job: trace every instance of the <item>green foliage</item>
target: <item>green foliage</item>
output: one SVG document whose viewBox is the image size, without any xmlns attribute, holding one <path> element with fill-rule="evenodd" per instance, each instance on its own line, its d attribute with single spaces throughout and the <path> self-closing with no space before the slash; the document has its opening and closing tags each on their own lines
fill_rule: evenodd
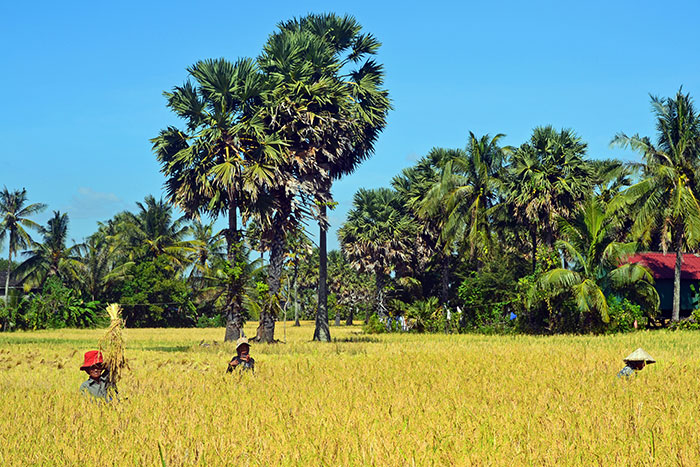
<svg viewBox="0 0 700 467">
<path fill-rule="evenodd" d="M 513 302 L 513 311 L 517 317 L 514 324 L 521 331 L 531 333 L 543 333 L 576 332 L 579 315 L 572 300 L 565 296 L 557 295 L 553 296 L 547 291 L 537 286 L 542 275 L 556 268 L 561 261 L 554 250 L 545 246 L 541 246 L 537 248 L 536 261 L 536 267 L 534 273 L 518 278 L 516 288 L 516 296 Z"/>
<path fill-rule="evenodd" d="M 700 296 L 695 286 L 691 284 L 690 288 L 693 294 L 692 299 L 693 309 L 690 316 L 684 319 L 671 323 L 669 327 L 676 330 L 700 330 Z"/>
<path fill-rule="evenodd" d="M 124 282 L 121 288 L 121 294 L 120 303 L 123 308 L 123 316 L 128 326 L 139 327 L 146 327 L 191 326 L 195 324 L 196 318 L 195 312 L 196 308 L 192 298 L 192 292 L 187 286 L 184 280 L 177 278 L 169 267 L 169 259 L 159 255 L 154 261 L 145 261 L 135 266 L 129 279 Z"/>
<path fill-rule="evenodd" d="M 510 323 L 509 317 L 514 308 L 513 303 L 517 299 L 516 284 L 514 278 L 500 271 L 486 271 L 478 273 L 473 272 L 463 280 L 458 289 L 457 295 L 462 311 L 460 322 L 461 327 L 476 329 L 493 325 L 497 323 Z"/>
<path fill-rule="evenodd" d="M 621 298 L 614 295 L 607 297 L 610 321 L 604 328 L 604 332 L 608 333 L 627 332 L 635 331 L 634 325 L 635 319 L 637 322 L 637 326 L 641 329 L 645 327 L 647 323 L 647 318 L 642 311 L 640 305 L 632 303 L 625 298 Z"/>
<path fill-rule="evenodd" d="M 0 319 L 6 322 L 11 329 L 51 329 L 71 327 L 76 328 L 91 328 L 108 323 L 106 317 L 101 310 L 100 302 L 96 301 L 84 302 L 75 291 L 65 286 L 56 276 L 47 279 L 41 291 L 18 301 L 16 300 L 7 307 L 0 308 Z"/>
<path fill-rule="evenodd" d="M 409 326 L 417 332 L 445 332 L 445 322 L 446 322 L 443 309 L 440 305 L 437 297 L 429 297 L 428 299 L 416 301 L 408 306 L 406 310 L 406 318 L 409 322 Z"/>
<path fill-rule="evenodd" d="M 363 327 L 363 332 L 370 334 L 376 334 L 389 332 L 388 331 L 386 324 L 382 322 L 376 314 L 372 314 L 369 319 L 367 323 Z"/>
<path fill-rule="evenodd" d="M 222 315 L 218 315 L 210 317 L 202 315 L 197 318 L 196 327 L 200 328 L 204 328 L 223 327 L 226 325 L 226 320 Z"/>
<path fill-rule="evenodd" d="M 7 271 L 8 264 L 8 260 L 6 259 L 0 258 L 0 271 L 4 272 Z M 18 264 L 14 260 L 11 265 L 11 268 L 14 269 L 16 268 Z M 1 284 L 0 287 L 4 287 L 4 284 Z"/>
</svg>

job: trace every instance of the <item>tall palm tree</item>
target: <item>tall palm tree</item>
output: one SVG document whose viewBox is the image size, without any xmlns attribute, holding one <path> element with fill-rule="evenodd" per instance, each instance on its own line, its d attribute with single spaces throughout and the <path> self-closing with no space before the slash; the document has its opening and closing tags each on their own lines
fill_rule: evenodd
<svg viewBox="0 0 700 467">
<path fill-rule="evenodd" d="M 334 180 L 354 171 L 359 164 L 372 154 L 377 137 L 386 124 L 386 117 L 390 107 L 387 91 L 383 89 L 383 67 L 369 57 L 375 55 L 381 44 L 370 34 L 364 34 L 360 25 L 353 17 L 331 14 L 313 15 L 281 23 L 278 31 L 270 37 L 261 60 L 263 69 L 274 77 L 272 122 L 283 137 L 292 156 L 294 170 L 308 197 L 314 200 L 318 209 L 320 232 L 319 242 L 320 256 L 318 302 L 314 340 L 330 341 L 327 307 L 327 208 L 333 205 L 331 187 Z M 354 69 L 349 68 L 350 64 L 359 66 Z"/>
<path fill-rule="evenodd" d="M 529 234 L 532 251 L 533 272 L 536 266 L 536 252 L 539 238 L 549 247 L 554 246 L 557 217 L 567 217 L 580 206 L 586 195 L 590 192 L 592 180 L 590 166 L 584 157 L 587 146 L 571 129 L 564 129 L 558 132 L 552 126 L 536 127 L 529 141 L 518 148 L 512 155 L 508 169 L 508 179 L 506 187 L 508 202 L 512 208 L 513 215 Z"/>
<path fill-rule="evenodd" d="M 607 295 L 613 291 L 628 292 L 633 291 L 635 296 L 642 297 L 653 313 L 658 310 L 659 298 L 653 286 L 653 277 L 648 269 L 638 264 L 624 264 L 626 258 L 636 250 L 636 243 L 621 243 L 612 241 L 617 226 L 615 222 L 615 207 L 604 209 L 598 200 L 589 198 L 570 221 L 563 218 L 558 219 L 560 230 L 565 238 L 557 241 L 556 245 L 567 257 L 570 268 L 556 268 L 545 273 L 535 286 L 556 294 L 571 293 L 580 312 L 585 316 L 591 313 L 605 323 L 609 322 Z"/>
<path fill-rule="evenodd" d="M 10 191 L 5 186 L 0 193 L 0 244 L 6 236 L 8 239 L 8 257 L 7 274 L 5 280 L 5 304 L 7 304 L 9 293 L 10 278 L 12 271 L 12 258 L 17 252 L 30 246 L 33 242 L 30 235 L 25 229 L 29 228 L 40 229 L 39 225 L 27 217 L 45 210 L 46 205 L 41 203 L 34 203 L 26 206 L 27 200 L 26 189 Z"/>
<path fill-rule="evenodd" d="M 343 253 L 354 267 L 360 272 L 370 273 L 375 276 L 376 288 L 375 312 L 383 319 L 387 317 L 385 298 L 386 286 L 391 273 L 401 261 L 406 261 L 415 232 L 410 219 L 401 213 L 398 196 L 395 191 L 385 188 L 371 190 L 361 189 L 353 196 L 353 208 L 349 211 L 347 219 L 338 232 Z"/>
<path fill-rule="evenodd" d="M 696 112 L 690 94 L 684 94 L 680 89 L 674 98 L 651 97 L 653 112 L 656 118 L 657 140 L 655 145 L 649 138 L 637 135 L 629 136 L 619 132 L 610 144 L 631 148 L 643 154 L 644 162 L 642 180 L 625 190 L 621 199 L 623 203 L 631 206 L 635 221 L 632 227 L 632 234 L 648 243 L 654 230 L 660 231 L 661 248 L 665 253 L 669 248 L 676 252 L 672 320 L 677 321 L 680 316 L 680 284 L 683 249 L 693 249 L 700 240 L 700 205 L 698 201 L 700 158 L 700 114 Z"/>
<path fill-rule="evenodd" d="M 279 151 L 278 140 L 268 132 L 259 111 L 266 91 L 265 78 L 252 59 L 241 59 L 234 63 L 219 59 L 200 61 L 187 69 L 192 80 L 165 93 L 169 108 L 186 122 L 186 131 L 172 126 L 168 127 L 152 140 L 154 151 L 161 165 L 161 171 L 167 176 L 166 189 L 169 200 L 182 209 L 188 217 L 197 219 L 204 213 L 214 217 L 224 214 L 228 217 L 228 227 L 223 233 L 227 243 L 227 258 L 231 271 L 225 310 L 227 323 L 225 340 L 235 340 L 241 335 L 243 323 L 242 304 L 245 285 L 239 275 L 234 273 L 244 262 L 238 218 L 239 214 L 246 218 L 248 208 L 253 202 L 257 184 L 275 180 L 276 173 L 267 161 L 274 160 Z"/>
<path fill-rule="evenodd" d="M 53 217 L 48 220 L 46 227 L 40 227 L 39 231 L 42 236 L 42 243 L 33 242 L 29 250 L 22 253 L 27 257 L 17 268 L 16 273 L 22 276 L 22 282 L 28 281 L 41 287 L 47 278 L 55 276 L 63 280 L 71 281 L 76 280 L 80 266 L 79 251 L 82 245 L 67 246 L 69 215 L 54 210 Z"/>
</svg>

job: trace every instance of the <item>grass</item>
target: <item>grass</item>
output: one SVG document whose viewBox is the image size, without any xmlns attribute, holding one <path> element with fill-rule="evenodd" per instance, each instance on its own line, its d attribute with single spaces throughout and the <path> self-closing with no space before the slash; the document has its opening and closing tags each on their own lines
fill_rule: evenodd
<svg viewBox="0 0 700 467">
<path fill-rule="evenodd" d="M 313 323 L 305 322 L 301 328 L 287 327 L 287 344 L 253 345 L 250 352 L 256 361 L 256 374 L 225 375 L 226 363 L 234 353 L 233 344 L 222 344 L 223 329 L 125 329 L 124 334 L 130 367 L 120 383 L 120 402 L 107 405 L 93 403 L 78 395 L 78 387 L 87 376 L 78 370 L 85 351 L 95 348 L 104 330 L 75 330 L 22 332 L 0 335 L 0 465 L 437 465 L 560 465 L 621 464 L 700 465 L 700 434 L 694 418 L 700 411 L 700 391 L 697 375 L 700 364 L 700 334 L 689 332 L 644 332 L 615 336 L 576 336 L 380 335 L 365 339 L 358 327 L 331 327 L 336 342 L 329 344 L 312 343 Z M 614 377 L 623 365 L 621 359 L 639 346 L 648 351 L 658 361 L 627 382 Z M 246 334 L 253 335 L 255 323 L 250 323 Z M 279 322 L 277 338 L 284 336 Z"/>
</svg>

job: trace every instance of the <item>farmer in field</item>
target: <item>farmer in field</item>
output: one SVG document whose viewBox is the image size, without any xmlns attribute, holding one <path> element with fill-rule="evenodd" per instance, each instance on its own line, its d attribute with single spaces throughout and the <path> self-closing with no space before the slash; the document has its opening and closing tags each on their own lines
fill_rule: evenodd
<svg viewBox="0 0 700 467">
<path fill-rule="evenodd" d="M 617 375 L 618 378 L 625 377 L 627 378 L 633 375 L 636 375 L 636 372 L 640 371 L 648 364 L 655 363 L 655 360 L 645 351 L 641 348 L 639 348 L 623 360 L 627 364 Z"/>
<path fill-rule="evenodd" d="M 239 368 L 243 371 L 250 370 L 254 373 L 254 367 L 255 361 L 249 354 L 250 345 L 246 337 L 241 337 L 237 340 L 236 347 L 237 355 L 229 362 L 227 372 L 231 372 L 235 369 Z"/>
<path fill-rule="evenodd" d="M 104 369 L 102 353 L 96 349 L 85 353 L 83 365 L 79 369 L 85 371 L 89 376 L 88 380 L 82 383 L 80 387 L 80 392 L 84 395 L 89 395 L 93 397 L 103 399 L 107 401 L 111 401 L 111 396 L 110 391 L 116 393 L 116 388 L 108 379 L 108 372 Z"/>
</svg>

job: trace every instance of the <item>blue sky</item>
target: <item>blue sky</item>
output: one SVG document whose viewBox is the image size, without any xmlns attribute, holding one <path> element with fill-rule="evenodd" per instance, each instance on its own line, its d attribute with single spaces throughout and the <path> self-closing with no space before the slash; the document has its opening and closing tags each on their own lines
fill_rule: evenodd
<svg viewBox="0 0 700 467">
<path fill-rule="evenodd" d="M 682 85 L 692 96 L 700 97 L 700 61 L 697 29 L 700 7 L 696 2 L 608 1 L 570 2 L 381 2 L 364 0 L 353 2 L 243 2 L 237 1 L 169 2 L 3 2 L 0 8 L 0 43 L 2 106 L 0 117 L 0 186 L 27 188 L 31 201 L 48 203 L 50 209 L 37 219 L 44 222 L 53 209 L 70 213 L 72 238 L 78 241 L 95 230 L 96 224 L 121 210 L 130 209 L 147 194 L 160 195 L 164 181 L 148 142 L 162 127 L 179 122 L 165 107 L 162 92 L 185 81 L 186 67 L 204 58 L 255 56 L 278 21 L 312 12 L 350 13 L 383 42 L 377 59 L 386 67 L 386 82 L 395 108 L 376 147 L 376 154 L 353 174 L 335 184 L 334 193 L 340 207 L 331 216 L 330 247 L 337 247 L 336 232 L 358 188 L 386 186 L 394 175 L 436 146 L 463 147 L 468 133 L 506 133 L 505 144 L 520 145 L 539 124 L 573 128 L 589 145 L 589 156 L 632 158 L 636 155 L 607 146 L 616 131 L 652 135 L 654 130 L 648 95 L 670 96 Z"/>
</svg>

